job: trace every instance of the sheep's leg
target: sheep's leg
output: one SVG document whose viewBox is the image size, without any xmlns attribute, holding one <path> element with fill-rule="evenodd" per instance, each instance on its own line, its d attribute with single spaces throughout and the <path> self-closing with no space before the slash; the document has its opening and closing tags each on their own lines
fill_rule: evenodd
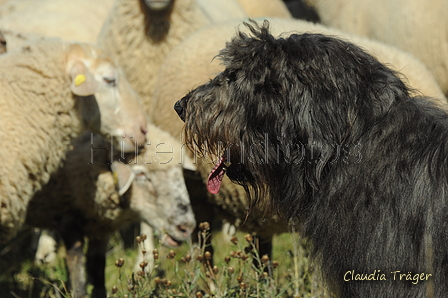
<svg viewBox="0 0 448 298">
<path fill-rule="evenodd" d="M 63 236 L 63 240 L 66 247 L 66 260 L 69 274 L 70 278 L 70 282 L 72 293 L 72 298 L 79 298 L 87 296 L 86 289 L 86 283 L 84 263 L 84 255 L 83 251 L 84 241 L 84 236 L 81 230 L 74 228 L 76 229 L 68 229 L 69 232 L 61 233 Z"/>
<path fill-rule="evenodd" d="M 147 224 L 141 221 L 140 228 L 140 235 L 144 234 L 147 236 L 145 241 L 141 244 L 139 244 L 138 250 L 138 254 L 135 262 L 134 269 L 135 274 L 143 269 L 139 266 L 144 260 L 148 260 L 148 264 L 144 272 L 151 272 L 154 268 L 154 262 L 153 251 L 155 247 L 154 240 L 154 236 L 153 228 Z M 143 247 L 147 253 L 142 252 Z"/>
<path fill-rule="evenodd" d="M 108 246 L 109 241 L 109 237 L 99 239 L 89 239 L 88 251 L 87 252 L 87 271 L 89 278 L 90 283 L 94 286 L 93 287 L 91 298 L 106 298 L 107 292 L 105 286 L 105 274 L 106 254 Z"/>
<path fill-rule="evenodd" d="M 37 264 L 44 264 L 55 263 L 57 258 L 57 248 L 58 244 L 56 238 L 57 240 L 57 235 L 55 231 L 48 230 L 46 229 L 40 230 L 36 228 L 38 231 L 38 236 L 39 238 L 36 245 L 35 262 Z"/>
</svg>

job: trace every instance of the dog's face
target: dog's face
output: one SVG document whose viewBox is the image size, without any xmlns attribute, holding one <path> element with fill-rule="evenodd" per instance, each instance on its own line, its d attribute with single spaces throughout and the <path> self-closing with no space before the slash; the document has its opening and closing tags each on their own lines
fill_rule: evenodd
<svg viewBox="0 0 448 298">
<path fill-rule="evenodd" d="M 215 93 L 226 92 L 231 92 L 227 88 L 230 81 L 226 73 L 222 73 L 208 83 L 201 86 L 188 94 L 176 103 L 174 107 L 180 118 L 187 123 L 194 125 L 195 121 L 189 121 L 190 117 L 201 114 L 207 118 L 195 118 L 199 121 L 206 121 L 203 123 L 195 122 L 199 125 L 215 128 L 205 135 L 191 132 L 199 128 L 193 128 L 188 130 L 188 139 L 192 141 L 197 146 L 192 146 L 191 150 L 198 150 L 205 154 L 211 154 L 216 160 L 216 164 L 210 173 L 207 188 L 212 193 L 217 193 L 224 174 L 237 183 L 243 184 L 253 180 L 245 165 L 245 150 L 242 146 L 244 141 L 249 142 L 236 136 L 242 136 L 238 126 L 235 126 L 236 131 L 229 133 L 228 128 L 232 129 L 228 120 L 233 121 L 243 121 L 245 114 L 237 102 L 227 102 L 228 106 L 224 109 L 218 109 L 212 105 L 218 104 L 214 100 L 221 95 Z M 229 114 L 231 110 L 240 112 L 233 116 Z M 198 101 L 198 105 L 192 104 L 192 101 Z M 222 129 L 214 125 L 219 124 L 223 126 Z M 222 93 L 221 96 L 227 96 Z M 207 110 L 207 117 L 205 114 Z"/>
<path fill-rule="evenodd" d="M 344 144 L 356 142 L 366 129 L 386 113 L 393 102 L 409 91 L 395 73 L 356 46 L 338 39 L 317 34 L 292 35 L 287 38 L 273 38 L 265 24 L 262 28 L 249 27 L 254 37 L 241 33 L 231 41 L 219 55 L 226 67 L 224 71 L 207 83 L 198 87 L 176 103 L 175 109 L 185 123 L 186 141 L 203 153 L 213 154 L 218 161 L 209 178 L 209 191 L 218 192 L 219 184 L 225 171 L 232 180 L 268 193 L 272 197 L 282 200 L 288 197 L 303 195 L 307 187 L 317 188 L 331 161 L 338 159 L 337 152 Z M 287 183 L 291 179 L 298 182 L 295 191 Z"/>
</svg>

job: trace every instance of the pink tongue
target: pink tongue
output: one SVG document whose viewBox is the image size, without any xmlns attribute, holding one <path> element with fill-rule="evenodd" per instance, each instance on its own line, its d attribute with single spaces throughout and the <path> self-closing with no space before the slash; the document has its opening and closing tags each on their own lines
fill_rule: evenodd
<svg viewBox="0 0 448 298">
<path fill-rule="evenodd" d="M 167 235 L 166 236 L 166 244 L 167 242 L 168 246 L 175 247 L 179 246 L 179 242 L 175 241 L 171 236 Z"/>
<path fill-rule="evenodd" d="M 221 157 L 215 166 L 210 173 L 208 177 L 207 186 L 208 191 L 213 194 L 217 194 L 219 192 L 224 174 L 225 174 L 225 168 L 224 164 L 225 158 Z"/>
</svg>

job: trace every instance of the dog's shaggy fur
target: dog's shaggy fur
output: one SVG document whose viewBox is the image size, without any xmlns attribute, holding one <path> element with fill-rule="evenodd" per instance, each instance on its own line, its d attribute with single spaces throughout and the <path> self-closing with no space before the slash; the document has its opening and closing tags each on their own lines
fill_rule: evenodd
<svg viewBox="0 0 448 298">
<path fill-rule="evenodd" d="M 294 34 L 287 38 L 274 38 L 269 32 L 269 23 L 247 24 L 252 34 L 239 33 L 219 55 L 227 69 L 210 81 L 195 89 L 177 103 L 175 109 L 186 123 L 186 140 L 204 153 L 222 156 L 210 177 L 211 190 L 218 191 L 216 184 L 225 170 L 231 179 L 246 186 L 252 197 L 266 201 L 288 218 L 299 221 L 304 236 L 312 240 L 315 255 L 321 263 L 323 274 L 331 289 L 341 297 L 444 297 L 448 291 L 448 174 L 447 170 L 448 142 L 448 114 L 423 98 L 410 97 L 410 91 L 397 74 L 355 45 L 332 37 L 315 34 Z M 371 279 L 366 281 L 355 280 L 361 278 Z"/>
</svg>

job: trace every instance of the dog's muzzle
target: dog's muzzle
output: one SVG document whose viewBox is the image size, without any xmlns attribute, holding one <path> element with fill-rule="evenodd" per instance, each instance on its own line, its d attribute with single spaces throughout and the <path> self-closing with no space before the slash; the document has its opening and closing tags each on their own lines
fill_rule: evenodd
<svg viewBox="0 0 448 298">
<path fill-rule="evenodd" d="M 181 119 L 181 120 L 185 122 L 186 114 L 185 115 L 186 105 L 190 96 L 189 94 L 176 102 L 174 106 L 174 109 L 177 113 Z"/>
</svg>

